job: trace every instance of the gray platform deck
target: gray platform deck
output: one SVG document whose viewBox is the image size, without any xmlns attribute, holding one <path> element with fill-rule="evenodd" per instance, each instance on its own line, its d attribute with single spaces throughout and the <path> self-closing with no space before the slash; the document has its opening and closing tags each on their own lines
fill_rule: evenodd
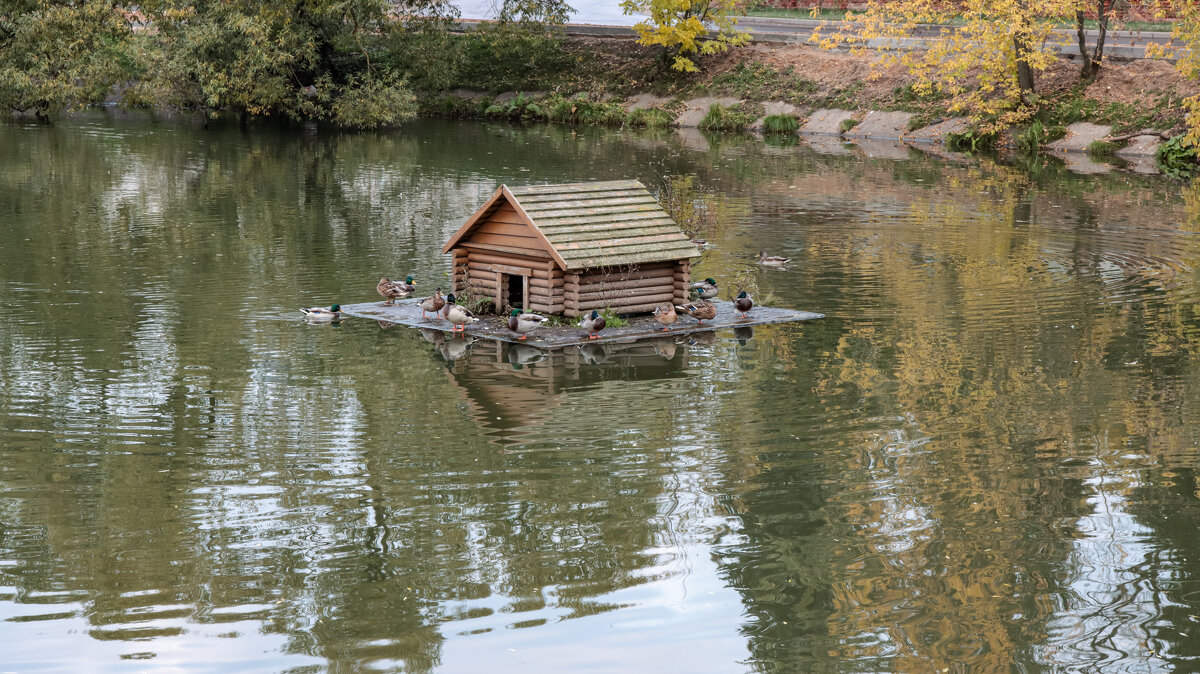
<svg viewBox="0 0 1200 674">
<path fill-rule="evenodd" d="M 770 307 L 755 306 L 743 319 L 730 302 L 716 301 L 718 312 L 716 318 L 701 325 L 693 318 L 681 315 L 669 332 L 663 332 L 662 327 L 651 315 L 639 316 L 629 319 L 629 325 L 621 328 L 607 328 L 600 333 L 600 339 L 588 340 L 586 331 L 576 325 L 550 326 L 539 328 L 522 340 L 507 328 L 507 319 L 495 316 L 484 317 L 466 328 L 466 334 L 476 337 L 551 349 L 590 343 L 629 342 L 640 339 L 748 326 L 794 322 L 823 318 L 823 314 Z M 452 324 L 439 317 L 423 317 L 417 299 L 397 301 L 393 306 L 385 306 L 382 301 L 341 306 L 342 312 L 350 316 L 416 327 L 451 332 Z"/>
</svg>

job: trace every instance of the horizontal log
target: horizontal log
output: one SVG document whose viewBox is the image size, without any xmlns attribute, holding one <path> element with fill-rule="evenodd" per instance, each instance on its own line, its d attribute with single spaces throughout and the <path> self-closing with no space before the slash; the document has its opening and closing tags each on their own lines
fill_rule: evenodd
<svg viewBox="0 0 1200 674">
<path fill-rule="evenodd" d="M 677 273 L 668 267 L 646 270 L 640 270 L 632 272 L 603 274 L 595 273 L 588 273 L 580 276 L 580 285 L 602 282 L 612 282 L 652 278 L 661 278 L 672 277 Z"/>
<path fill-rule="evenodd" d="M 509 246 L 499 245 L 482 245 L 469 242 L 460 244 L 466 248 L 473 254 L 477 252 L 495 254 L 500 253 L 530 258 L 542 264 L 550 256 L 547 252 L 544 256 L 536 256 L 537 251 L 533 251 L 523 248 L 514 248 Z"/>
<path fill-rule="evenodd" d="M 627 280 L 602 283 L 580 284 L 563 283 L 563 287 L 571 289 L 581 293 L 592 293 L 606 291 L 615 291 L 633 288 L 673 287 L 676 282 L 666 277 Z"/>
<path fill-rule="evenodd" d="M 527 226 L 523 224 L 514 224 L 507 222 L 490 220 L 478 226 L 476 232 L 480 234 L 488 234 L 521 237 L 526 238 L 540 246 L 542 244 L 534 232 Z"/>
<path fill-rule="evenodd" d="M 538 312 L 553 314 L 558 314 L 563 312 L 564 308 L 561 304 L 556 304 L 548 305 L 536 303 L 530 303 L 530 310 Z"/>
<path fill-rule="evenodd" d="M 471 250 L 469 259 L 471 263 L 483 265 L 492 264 L 525 267 L 548 274 L 546 270 L 548 259 L 533 257 L 526 255 L 497 255 L 491 252 Z"/>
<path fill-rule="evenodd" d="M 549 283 L 548 274 L 544 270 L 532 269 L 525 267 L 521 267 L 498 264 L 489 264 L 472 262 L 466 272 L 472 276 L 481 276 L 490 278 L 494 278 L 497 273 L 519 276 L 530 278 L 531 281 L 537 279 L 545 283 Z"/>
<path fill-rule="evenodd" d="M 545 249 L 540 240 L 527 236 L 517 236 L 483 233 L 477 233 L 472 236 L 470 243 L 485 247 L 500 246 L 510 248 L 528 250 L 527 255 L 535 257 L 545 253 Z"/>
<path fill-rule="evenodd" d="M 658 306 L 670 302 L 670 298 L 662 301 L 649 302 L 641 304 L 622 305 L 620 306 L 613 305 L 610 307 L 614 312 L 623 314 L 644 313 L 652 312 Z M 592 305 L 582 304 L 576 308 L 581 311 L 590 311 L 594 309 L 602 309 L 608 307 L 605 304 Z"/>
<path fill-rule="evenodd" d="M 653 288 L 635 288 L 622 290 L 590 293 L 580 292 L 577 297 L 578 302 L 627 302 L 633 299 L 656 297 L 675 297 L 675 290 L 669 287 L 665 288 L 657 287 Z"/>
<path fill-rule="evenodd" d="M 657 293 L 654 294 L 611 299 L 587 299 L 581 298 L 576 301 L 564 300 L 564 305 L 579 309 L 600 309 L 610 307 L 615 310 L 624 310 L 626 307 L 648 305 L 652 308 L 660 304 L 674 303 L 674 293 Z"/>
</svg>

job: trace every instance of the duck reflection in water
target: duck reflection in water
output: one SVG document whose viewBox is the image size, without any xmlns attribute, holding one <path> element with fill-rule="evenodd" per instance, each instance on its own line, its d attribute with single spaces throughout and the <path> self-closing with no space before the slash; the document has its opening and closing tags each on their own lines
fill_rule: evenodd
<svg viewBox="0 0 1200 674">
<path fill-rule="evenodd" d="M 509 347 L 506 356 L 507 361 L 512 365 L 514 369 L 521 369 L 522 367 L 543 361 L 548 358 L 547 352 L 534 347 L 522 344 L 514 344 Z"/>
<path fill-rule="evenodd" d="M 749 340 L 753 339 L 754 333 L 754 329 L 750 326 L 734 327 L 734 335 L 741 346 L 745 346 Z"/>
</svg>

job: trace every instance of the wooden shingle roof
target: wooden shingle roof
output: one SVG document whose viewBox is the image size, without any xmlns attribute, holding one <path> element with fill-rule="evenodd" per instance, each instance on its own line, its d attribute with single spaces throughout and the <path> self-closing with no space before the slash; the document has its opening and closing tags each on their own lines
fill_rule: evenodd
<svg viewBox="0 0 1200 674">
<path fill-rule="evenodd" d="M 494 209 L 506 199 L 546 245 L 551 256 L 567 271 L 596 267 L 649 263 L 699 257 L 698 250 L 662 208 L 652 194 L 639 181 L 608 181 L 508 188 L 502 185 L 493 196 L 445 245 L 443 252 L 448 252 Z"/>
</svg>

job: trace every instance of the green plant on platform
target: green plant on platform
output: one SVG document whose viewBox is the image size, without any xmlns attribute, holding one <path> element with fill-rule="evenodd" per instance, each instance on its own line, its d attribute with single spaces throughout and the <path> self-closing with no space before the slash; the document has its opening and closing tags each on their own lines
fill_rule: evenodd
<svg viewBox="0 0 1200 674">
<path fill-rule="evenodd" d="M 788 114 L 777 114 L 765 117 L 763 121 L 763 132 L 773 134 L 793 134 L 799 129 L 799 121 L 796 116 Z"/>
<path fill-rule="evenodd" d="M 618 314 L 610 306 L 599 312 L 605 318 L 606 328 L 622 328 L 628 326 L 629 322 Z"/>
<path fill-rule="evenodd" d="M 1184 135 L 1174 137 L 1161 144 L 1156 152 L 1156 157 L 1159 169 L 1165 174 L 1177 178 L 1186 178 L 1194 176 L 1200 173 L 1200 156 L 1198 156 L 1196 144 Z"/>
<path fill-rule="evenodd" d="M 840 133 L 845 133 L 849 131 L 859 124 L 859 120 L 850 118 L 842 120 L 839 126 Z"/>
<path fill-rule="evenodd" d="M 756 120 L 753 116 L 733 107 L 728 107 L 715 103 L 709 106 L 708 112 L 698 125 L 701 130 L 725 132 L 741 132 Z"/>
<path fill-rule="evenodd" d="M 1110 156 L 1114 154 L 1117 148 L 1116 144 L 1112 142 L 1103 140 L 1098 140 L 1089 144 L 1088 149 L 1088 154 L 1095 156 Z"/>
</svg>

